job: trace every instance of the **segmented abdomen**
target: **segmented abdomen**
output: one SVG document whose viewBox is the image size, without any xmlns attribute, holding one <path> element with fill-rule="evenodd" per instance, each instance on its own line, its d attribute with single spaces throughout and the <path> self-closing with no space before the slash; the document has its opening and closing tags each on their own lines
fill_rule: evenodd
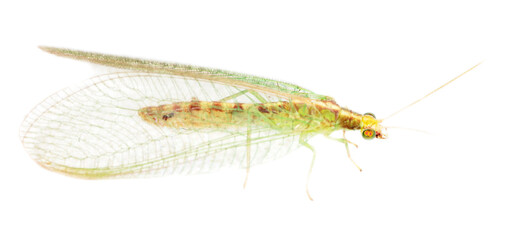
<svg viewBox="0 0 520 240">
<path fill-rule="evenodd" d="M 183 128 L 190 129 L 217 128 L 238 128 L 250 125 L 285 129 L 300 130 L 320 127 L 329 127 L 333 125 L 336 119 L 336 114 L 325 114 L 314 106 L 309 106 L 304 103 L 297 103 L 284 101 L 264 103 L 243 103 L 211 102 L 194 100 L 190 102 L 178 102 L 170 104 L 158 106 L 152 106 L 139 109 L 139 116 L 144 120 L 149 123 L 163 127 Z M 332 110 L 324 110 L 329 112 Z"/>
</svg>

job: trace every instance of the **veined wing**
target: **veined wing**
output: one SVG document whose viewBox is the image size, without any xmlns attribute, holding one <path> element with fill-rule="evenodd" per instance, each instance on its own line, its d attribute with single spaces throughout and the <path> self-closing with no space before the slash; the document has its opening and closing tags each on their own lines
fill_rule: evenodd
<svg viewBox="0 0 520 240">
<path fill-rule="evenodd" d="M 158 175 L 178 173 L 206 172 L 223 167 L 230 166 L 246 167 L 247 130 L 225 129 L 186 129 L 159 127 L 143 121 L 138 115 L 138 109 L 149 106 L 156 106 L 175 102 L 190 101 L 194 98 L 203 101 L 216 101 L 233 96 L 237 96 L 227 101 L 246 103 L 258 103 L 260 98 L 272 102 L 288 100 L 287 96 L 253 91 L 240 94 L 246 87 L 229 85 L 227 81 L 215 81 L 188 76 L 142 72 L 125 72 L 96 76 L 80 86 L 64 89 L 47 98 L 29 113 L 21 126 L 20 133 L 24 146 L 34 160 L 48 169 L 79 177 L 92 178 L 140 176 Z M 282 156 L 298 146 L 299 133 L 276 130 L 265 127 L 252 126 L 250 138 L 251 161 L 252 165 Z"/>
<path fill-rule="evenodd" d="M 181 64 L 139 59 L 96 53 L 67 49 L 41 46 L 40 49 L 56 55 L 75 59 L 112 67 L 137 71 L 142 72 L 166 74 L 195 78 L 202 80 L 208 80 L 246 89 L 253 89 L 258 92 L 261 92 L 272 95 L 283 96 L 287 98 L 302 98 L 329 101 L 334 101 L 331 97 L 317 94 L 309 90 L 296 85 L 280 81 L 254 76 L 228 71 Z"/>
</svg>

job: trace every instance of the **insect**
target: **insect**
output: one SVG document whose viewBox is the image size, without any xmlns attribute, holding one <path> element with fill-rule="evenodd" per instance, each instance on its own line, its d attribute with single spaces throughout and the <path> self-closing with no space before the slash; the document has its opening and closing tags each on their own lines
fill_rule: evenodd
<svg viewBox="0 0 520 240">
<path fill-rule="evenodd" d="M 148 176 L 209 172 L 219 168 L 233 166 L 246 169 L 245 187 L 250 167 L 282 156 L 301 145 L 311 150 L 313 154 L 309 172 L 310 176 L 316 155 L 314 148 L 307 142 L 309 138 L 321 134 L 341 143 L 346 147 L 350 160 L 349 141 L 345 138 L 331 138 L 331 133 L 340 130 L 359 130 L 365 139 L 385 139 L 387 130 L 379 124 L 383 121 L 370 113 L 360 114 L 338 105 L 333 98 L 318 94 L 293 84 L 221 70 L 123 57 L 51 47 L 39 47 L 44 51 L 61 56 L 116 68 L 114 72 L 93 77 L 81 85 L 64 89 L 50 96 L 34 108 L 25 118 L 20 129 L 21 141 L 32 159 L 47 169 L 71 176 L 91 179 Z M 477 65 L 398 112 L 414 104 L 475 68 Z M 307 194 L 312 201 L 309 193 L 307 180 Z"/>
</svg>

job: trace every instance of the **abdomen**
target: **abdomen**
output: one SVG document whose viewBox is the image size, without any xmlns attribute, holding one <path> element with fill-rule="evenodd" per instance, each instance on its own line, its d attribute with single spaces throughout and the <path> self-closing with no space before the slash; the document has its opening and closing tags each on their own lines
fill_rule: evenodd
<svg viewBox="0 0 520 240">
<path fill-rule="evenodd" d="M 324 119 L 321 113 L 315 107 L 302 103 L 293 103 L 285 101 L 264 103 L 242 103 L 210 102 L 194 100 L 190 102 L 178 102 L 166 105 L 146 107 L 139 109 L 139 116 L 145 121 L 158 126 L 166 127 L 192 129 L 215 128 L 239 128 L 248 126 L 261 126 L 284 129 L 301 130 L 318 127 L 324 125 L 330 126 L 335 119 Z"/>
</svg>

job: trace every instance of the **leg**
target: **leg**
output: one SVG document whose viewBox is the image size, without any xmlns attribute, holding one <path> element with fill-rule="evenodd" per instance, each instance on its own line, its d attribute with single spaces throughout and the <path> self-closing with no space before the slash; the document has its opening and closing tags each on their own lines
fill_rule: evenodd
<svg viewBox="0 0 520 240">
<path fill-rule="evenodd" d="M 249 170 L 250 172 L 251 147 L 251 130 L 249 126 L 248 125 L 247 132 L 247 140 L 246 146 L 247 150 L 246 155 L 246 165 L 247 163 L 246 170 L 246 176 L 244 181 L 243 188 L 245 189 L 248 180 Z"/>
<path fill-rule="evenodd" d="M 345 141 L 344 142 L 347 152 L 348 157 L 351 161 L 356 167 L 356 169 L 357 167 L 359 171 L 362 172 L 362 170 L 352 158 L 350 154 L 349 148 L 348 145 L 349 141 L 346 139 L 341 139 Z M 356 146 L 357 148 L 357 145 Z"/>
<path fill-rule="evenodd" d="M 240 91 L 227 97 L 220 99 L 219 102 L 224 102 L 229 100 L 234 99 L 238 97 L 246 94 L 249 93 L 255 97 L 256 99 L 262 103 L 266 103 L 268 101 L 264 98 L 258 93 L 254 91 L 250 90 L 243 90 L 241 91 Z M 252 101 L 251 97 L 247 96 Z"/>
<path fill-rule="evenodd" d="M 224 98 L 220 99 L 219 102 L 224 102 L 228 100 L 230 100 L 245 94 L 249 92 L 249 90 L 243 90 L 241 91 Z"/>
<path fill-rule="evenodd" d="M 300 135 L 300 139 L 299 143 L 304 146 L 308 148 L 312 151 L 313 155 L 313 156 L 310 167 L 308 173 L 306 184 L 306 193 L 308 197 L 312 202 L 313 200 L 313 199 L 310 195 L 309 188 L 310 176 L 312 172 L 313 166 L 315 161 L 316 153 L 314 148 L 304 140 L 304 135 Z"/>
<path fill-rule="evenodd" d="M 350 151 L 348 145 L 350 143 L 357 147 L 358 147 L 357 145 L 349 141 L 345 138 L 334 138 L 327 135 L 324 135 L 328 138 L 342 143 L 345 145 L 347 152 L 347 156 L 360 172 L 362 172 L 362 170 L 352 158 L 350 154 Z"/>
<path fill-rule="evenodd" d="M 345 137 L 346 132 L 347 131 L 343 130 L 343 139 L 347 141 L 349 143 L 353 145 L 357 148 L 358 148 L 358 145 L 346 139 L 346 135 Z"/>
</svg>

